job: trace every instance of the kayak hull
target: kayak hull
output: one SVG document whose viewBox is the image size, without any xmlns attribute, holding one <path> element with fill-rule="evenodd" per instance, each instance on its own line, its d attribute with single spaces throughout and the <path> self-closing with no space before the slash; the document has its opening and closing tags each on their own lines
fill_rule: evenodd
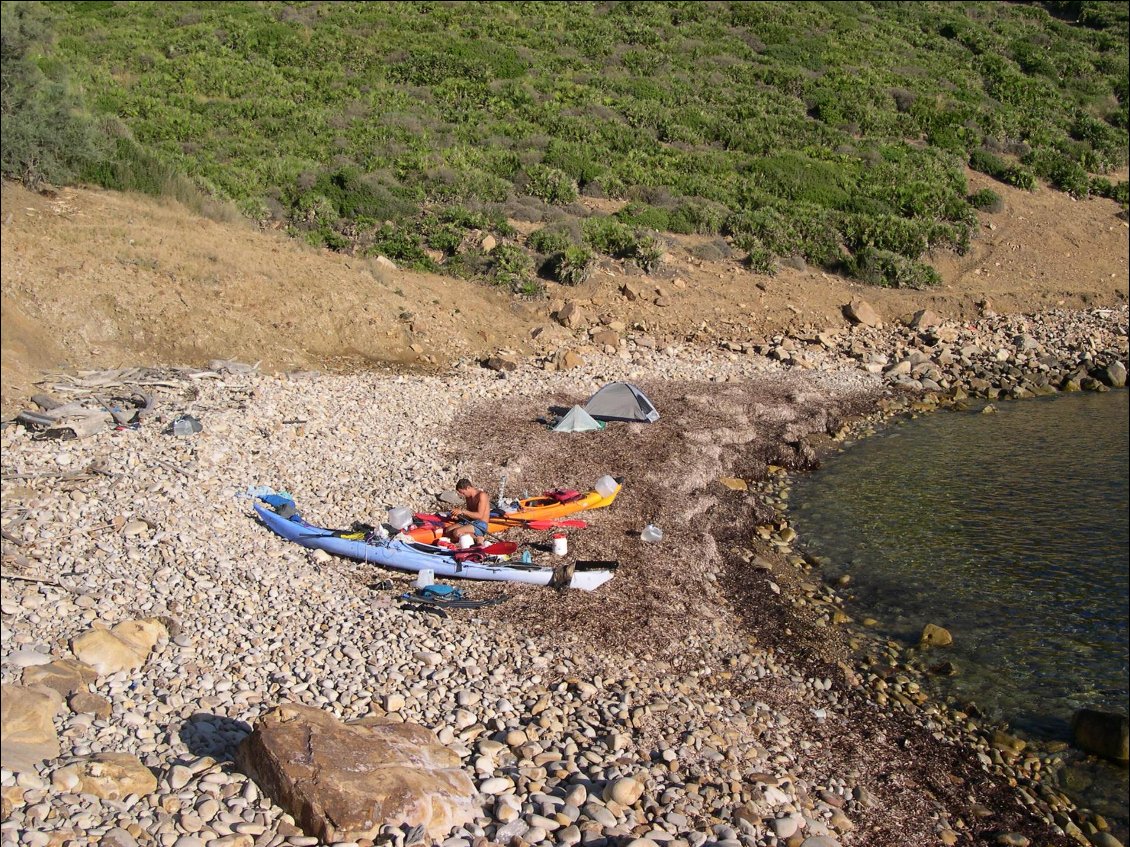
<svg viewBox="0 0 1130 847">
<path fill-rule="evenodd" d="M 429 569 L 438 577 L 514 582 L 537 585 L 549 585 L 553 580 L 555 570 L 551 567 L 502 561 L 460 562 L 455 559 L 454 552 L 420 543 L 396 539 L 371 542 L 339 537 L 331 530 L 311 524 L 296 514 L 290 518 L 285 518 L 268 508 L 255 503 L 254 508 L 261 521 L 273 532 L 283 538 L 310 549 L 319 549 L 331 554 L 400 571 L 413 572 Z M 591 591 L 611 579 L 614 573 L 610 569 L 574 572 L 568 587 Z"/>
</svg>

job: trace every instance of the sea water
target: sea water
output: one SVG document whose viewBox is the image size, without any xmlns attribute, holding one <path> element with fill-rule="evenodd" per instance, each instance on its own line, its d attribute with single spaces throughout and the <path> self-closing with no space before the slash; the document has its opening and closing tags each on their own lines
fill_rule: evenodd
<svg viewBox="0 0 1130 847">
<path fill-rule="evenodd" d="M 879 633 L 908 645 L 916 643 L 925 623 L 942 625 L 952 632 L 955 644 L 936 653 L 959 669 L 955 677 L 936 680 L 943 696 L 975 703 L 982 713 L 1034 738 L 1070 740 L 1070 718 L 1078 707 L 1092 706 L 1126 713 L 1128 693 L 1128 578 L 1130 535 L 1128 516 L 1128 391 L 999 402 L 996 413 L 939 412 L 893 426 L 829 459 L 822 470 L 797 481 L 789 511 L 807 550 L 827 560 L 825 576 L 851 575 L 845 598 L 856 619 L 875 617 Z M 1079 804 L 1107 815 L 1124 841 L 1127 828 L 1127 768 L 1081 760 L 1060 774 L 1061 785 Z"/>
</svg>

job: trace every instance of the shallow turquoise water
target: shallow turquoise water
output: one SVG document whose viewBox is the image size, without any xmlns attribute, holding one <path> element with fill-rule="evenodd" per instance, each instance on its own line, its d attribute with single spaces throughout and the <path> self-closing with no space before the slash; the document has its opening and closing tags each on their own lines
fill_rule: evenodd
<svg viewBox="0 0 1130 847">
<path fill-rule="evenodd" d="M 997 414 L 937 413 L 898 425 L 830 459 L 821 471 L 797 482 L 790 507 L 794 524 L 808 550 L 830 560 L 825 575 L 850 574 L 849 611 L 880 620 L 879 632 L 907 644 L 915 643 L 925 623 L 942 624 L 954 634 L 955 644 L 937 653 L 959 667 L 958 676 L 938 683 L 961 702 L 973 701 L 984 713 L 1034 737 L 1068 739 L 1071 713 L 1084 704 L 1126 712 L 1128 695 L 1128 604 L 1130 600 L 1130 520 L 1127 515 L 1130 468 L 1130 392 L 1120 391 L 997 404 Z M 1102 768 L 1086 797 L 1077 798 L 1118 818 L 1123 831 L 1128 814 L 1126 768 Z"/>
</svg>

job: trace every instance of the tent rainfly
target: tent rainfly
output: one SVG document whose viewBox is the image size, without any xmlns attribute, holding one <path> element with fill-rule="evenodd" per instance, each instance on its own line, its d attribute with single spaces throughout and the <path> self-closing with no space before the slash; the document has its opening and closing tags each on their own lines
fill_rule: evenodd
<svg viewBox="0 0 1130 847">
<path fill-rule="evenodd" d="M 584 410 L 595 419 L 602 421 L 621 421 L 655 423 L 659 418 L 659 413 L 651 402 L 638 387 L 631 383 L 623 382 L 613 382 L 599 389 L 584 406 Z"/>
<path fill-rule="evenodd" d="M 556 432 L 583 432 L 604 429 L 604 424 L 591 417 L 581 406 L 574 405 L 557 424 L 552 430 Z"/>
</svg>

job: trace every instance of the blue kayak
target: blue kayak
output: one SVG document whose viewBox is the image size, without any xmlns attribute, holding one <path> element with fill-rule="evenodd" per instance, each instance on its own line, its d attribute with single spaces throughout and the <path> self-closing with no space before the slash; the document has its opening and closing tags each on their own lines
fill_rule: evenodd
<svg viewBox="0 0 1130 847">
<path fill-rule="evenodd" d="M 482 561 L 473 561 L 474 557 L 456 556 L 461 552 L 409 540 L 391 539 L 362 540 L 342 537 L 331 530 L 309 523 L 296 512 L 286 518 L 264 505 L 254 504 L 255 511 L 266 526 L 280 536 L 307 548 L 323 550 L 331 554 L 402 571 L 414 572 L 429 569 L 438 577 L 450 577 L 481 580 L 507 581 L 546 586 L 554 582 L 555 569 L 550 566 L 508 560 L 500 556 L 482 555 Z M 567 587 L 592 591 L 614 576 L 612 570 L 585 570 L 572 573 Z"/>
</svg>

